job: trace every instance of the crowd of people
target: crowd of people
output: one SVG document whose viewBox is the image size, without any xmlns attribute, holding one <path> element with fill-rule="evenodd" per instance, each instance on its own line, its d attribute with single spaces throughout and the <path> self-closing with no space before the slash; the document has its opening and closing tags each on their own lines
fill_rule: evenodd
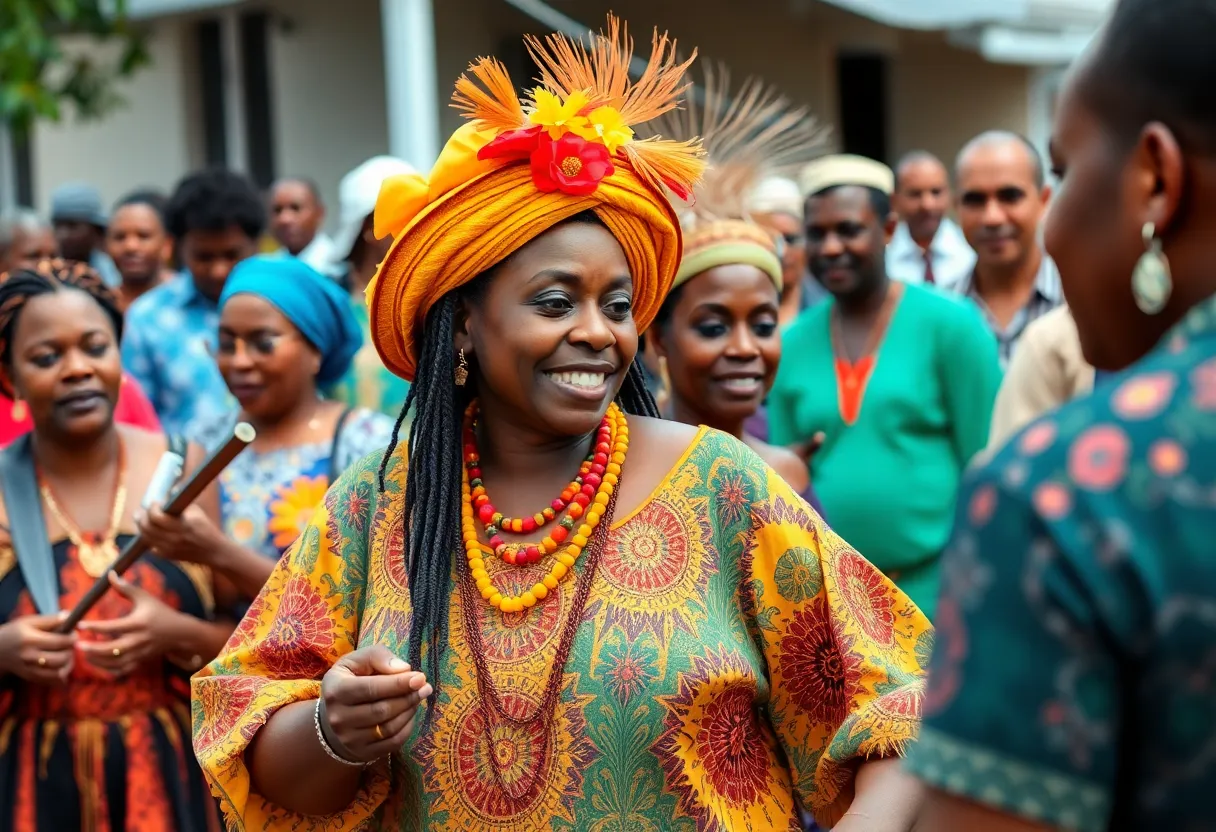
<svg viewBox="0 0 1216 832">
<path fill-rule="evenodd" d="M 76 182 L 55 190 L 48 218 L 23 207 L 0 219 L 0 830 L 154 832 L 241 829 L 753 829 L 927 832 L 1205 828 L 1204 794 L 1212 783 L 1213 566 L 1206 556 L 1215 505 L 1216 285 L 1209 273 L 1208 195 L 1216 199 L 1216 110 L 1207 96 L 1216 1 L 1122 0 L 1067 80 L 1046 161 L 1024 136 L 994 129 L 972 138 L 949 164 L 919 149 L 895 163 L 828 151 L 816 121 L 755 81 L 731 90 L 723 73 L 705 73 L 701 104 L 683 99 L 691 62 L 657 34 L 643 78 L 627 82 L 631 43 L 615 19 L 587 46 L 560 37 L 529 40 L 541 84 L 522 98 L 500 62 L 481 58 L 457 83 L 454 103 L 468 119 L 426 175 L 387 155 L 370 159 L 342 178 L 335 220 L 308 178 L 283 178 L 264 193 L 232 170 L 190 173 L 169 195 L 136 190 L 106 210 L 96 189 Z M 257 436 L 183 513 L 165 512 L 167 497 L 243 421 Z M 99 579 L 111 587 L 70 633 L 63 619 Z M 140 535 L 151 549 L 121 576 L 110 570 L 121 548 Z"/>
</svg>

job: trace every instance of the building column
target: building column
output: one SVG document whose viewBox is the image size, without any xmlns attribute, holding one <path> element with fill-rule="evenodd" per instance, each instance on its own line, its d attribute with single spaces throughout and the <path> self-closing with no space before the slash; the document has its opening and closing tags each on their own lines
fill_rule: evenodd
<svg viewBox="0 0 1216 832">
<path fill-rule="evenodd" d="M 16 207 L 18 199 L 17 188 L 17 168 L 11 133 L 6 124 L 0 122 L 0 213 Z"/>
<path fill-rule="evenodd" d="M 247 173 L 249 169 L 243 67 L 240 45 L 240 19 L 236 9 L 226 9 L 219 15 L 223 69 L 223 96 L 227 167 L 236 172 Z"/>
<path fill-rule="evenodd" d="M 429 171 L 439 154 L 439 116 L 437 96 L 436 54 L 432 0 L 381 0 L 389 143 L 390 153 L 405 160 L 422 172 Z"/>
</svg>

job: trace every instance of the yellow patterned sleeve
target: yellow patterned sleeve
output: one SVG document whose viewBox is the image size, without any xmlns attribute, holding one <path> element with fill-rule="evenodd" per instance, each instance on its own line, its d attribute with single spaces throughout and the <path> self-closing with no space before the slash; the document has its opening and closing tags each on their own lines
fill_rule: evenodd
<svg viewBox="0 0 1216 832">
<path fill-rule="evenodd" d="M 255 734 L 278 709 L 295 702 L 314 699 L 319 695 L 320 680 L 337 659 L 356 648 L 366 589 L 368 504 L 375 501 L 373 459 L 355 465 L 333 486 L 302 535 L 282 559 L 219 657 L 195 677 L 192 683 L 193 738 L 196 755 L 232 829 L 353 830 L 365 822 L 386 799 L 389 789 L 388 769 L 369 768 L 357 800 L 340 816 L 324 818 L 298 816 L 270 803 L 253 792 L 244 754 Z"/>
<path fill-rule="evenodd" d="M 764 654 L 771 682 L 770 719 L 789 760 L 796 793 L 821 824 L 834 825 L 852 801 L 855 771 L 861 760 L 900 755 L 917 733 L 927 664 L 933 638 L 931 625 L 915 604 L 869 562 L 832 531 L 778 475 L 767 470 L 767 496 L 752 507 L 752 527 L 744 557 L 746 584 L 742 600 L 747 623 Z"/>
</svg>

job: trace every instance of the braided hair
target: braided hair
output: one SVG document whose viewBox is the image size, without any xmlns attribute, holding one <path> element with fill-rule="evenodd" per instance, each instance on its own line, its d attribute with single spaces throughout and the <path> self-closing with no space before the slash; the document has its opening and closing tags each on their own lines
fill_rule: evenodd
<svg viewBox="0 0 1216 832">
<path fill-rule="evenodd" d="M 105 312 L 113 327 L 116 341 L 121 341 L 123 329 L 123 317 L 114 294 L 95 270 L 83 263 L 57 259 L 40 261 L 34 268 L 19 268 L 0 276 L 0 362 L 11 371 L 12 365 L 11 344 L 19 318 L 28 301 L 36 297 L 71 290 L 83 292 L 92 298 Z M 5 381 L 3 393 L 12 397 L 13 391 Z"/>
<path fill-rule="evenodd" d="M 418 372 L 408 394 L 380 468 L 380 488 L 383 492 L 385 472 L 399 440 L 401 428 L 411 408 L 415 414 L 409 433 L 409 463 L 403 516 L 406 563 L 412 610 L 409 638 L 409 662 L 414 668 L 423 669 L 437 696 L 442 657 L 448 641 L 448 619 L 452 591 L 451 574 L 453 557 L 460 545 L 461 513 L 462 428 L 464 412 L 473 393 L 454 384 L 456 364 L 453 348 L 457 312 L 463 301 L 478 301 L 499 264 L 461 289 L 448 293 L 429 311 L 419 344 Z M 642 367 L 635 361 L 628 369 L 616 402 L 629 414 L 659 419 L 659 411 L 646 385 Z M 564 221 L 601 223 L 593 212 L 584 212 Z"/>
</svg>

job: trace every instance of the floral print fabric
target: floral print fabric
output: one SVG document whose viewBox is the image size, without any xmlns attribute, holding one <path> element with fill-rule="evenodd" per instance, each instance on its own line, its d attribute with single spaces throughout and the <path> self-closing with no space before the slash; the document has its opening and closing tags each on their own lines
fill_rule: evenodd
<svg viewBox="0 0 1216 832">
<path fill-rule="evenodd" d="M 222 525 L 226 535 L 237 544 L 275 560 L 298 538 L 323 500 L 329 485 L 330 470 L 341 472 L 370 453 L 387 447 L 391 439 L 393 422 L 386 416 L 363 409 L 351 411 L 342 424 L 337 440 L 332 437 L 317 442 L 263 452 L 248 447 L 220 474 L 218 481 Z M 200 428 L 194 438 L 205 448 L 214 449 L 228 439 L 236 422 L 235 414 L 228 414 Z"/>
<path fill-rule="evenodd" d="M 937 642 L 925 704 L 925 727 L 907 765 L 935 787 L 1053 827 L 1076 830 L 1202 828 L 1216 781 L 1216 664 L 1216 560 L 1212 557 L 1216 528 L 1216 301 L 1207 301 L 1137 365 L 1098 386 L 1096 392 L 1031 425 L 972 477 L 959 502 L 956 532 L 943 566 L 943 590 L 937 611 Z"/>
<path fill-rule="evenodd" d="M 339 656 L 356 648 L 381 643 L 406 656 L 409 612 L 400 518 L 406 469 L 398 453 L 389 468 L 386 494 L 378 495 L 375 457 L 348 472 L 282 563 L 223 654 L 195 680 L 195 746 L 230 821 L 248 828 L 486 830 L 797 830 L 796 799 L 826 821 L 836 821 L 851 798 L 851 781 L 858 759 L 899 753 L 916 732 L 930 628 L 925 618 L 901 592 L 839 538 L 756 455 L 732 438 L 703 428 L 681 461 L 643 505 L 613 526 L 562 681 L 562 692 L 546 737 L 539 727 L 488 724 L 465 631 L 459 590 L 454 592 L 439 704 L 401 756 L 370 770 L 356 802 L 336 818 L 297 817 L 253 794 L 242 752 L 275 709 L 318 696 L 320 678 Z M 485 605 L 476 616 L 490 670 L 509 712 L 533 712 L 573 600 L 572 581 L 530 610 L 506 615 Z M 503 591 L 534 584 L 544 567 L 498 567 L 491 577 Z M 496 754 L 507 789 L 499 785 L 489 755 Z"/>
</svg>

